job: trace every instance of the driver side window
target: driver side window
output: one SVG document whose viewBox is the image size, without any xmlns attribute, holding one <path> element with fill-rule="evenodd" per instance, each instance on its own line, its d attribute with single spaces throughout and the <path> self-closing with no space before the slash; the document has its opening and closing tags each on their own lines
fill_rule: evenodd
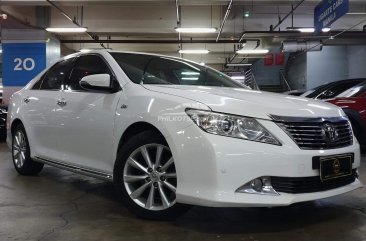
<svg viewBox="0 0 366 241">
<path fill-rule="evenodd" d="M 81 87 L 79 81 L 84 77 L 89 75 L 100 74 L 108 74 L 112 77 L 112 73 L 107 65 L 102 58 L 96 55 L 85 55 L 78 58 L 74 67 L 71 74 L 69 81 L 66 86 L 67 91 L 68 90 L 77 91 L 87 91 Z"/>
</svg>

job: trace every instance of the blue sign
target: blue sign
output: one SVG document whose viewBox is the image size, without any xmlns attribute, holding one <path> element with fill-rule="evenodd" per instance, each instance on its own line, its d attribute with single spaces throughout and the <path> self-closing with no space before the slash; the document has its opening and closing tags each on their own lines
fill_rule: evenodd
<svg viewBox="0 0 366 241">
<path fill-rule="evenodd" d="M 314 24 L 316 32 L 321 32 L 323 28 L 331 27 L 330 26 L 330 25 L 343 16 L 349 11 L 349 0 L 322 0 L 322 2 L 316 6 L 314 13 Z"/>
<path fill-rule="evenodd" d="M 29 83 L 36 75 L 46 68 L 46 43 L 2 43 L 3 57 L 3 86 L 18 86 L 22 87 Z"/>
</svg>

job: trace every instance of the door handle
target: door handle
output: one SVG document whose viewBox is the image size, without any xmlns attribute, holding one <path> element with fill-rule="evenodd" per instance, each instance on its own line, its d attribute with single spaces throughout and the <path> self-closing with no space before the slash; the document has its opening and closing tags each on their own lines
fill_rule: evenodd
<svg viewBox="0 0 366 241">
<path fill-rule="evenodd" d="M 62 107 L 65 106 L 66 106 L 67 102 L 63 99 L 59 99 L 57 102 L 58 105 Z"/>
<path fill-rule="evenodd" d="M 30 98 L 28 97 L 24 98 L 23 100 L 26 104 L 30 102 Z"/>
</svg>

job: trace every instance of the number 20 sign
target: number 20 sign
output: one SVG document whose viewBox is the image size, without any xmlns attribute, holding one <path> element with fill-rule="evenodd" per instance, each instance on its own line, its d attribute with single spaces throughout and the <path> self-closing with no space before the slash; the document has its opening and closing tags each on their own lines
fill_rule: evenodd
<svg viewBox="0 0 366 241">
<path fill-rule="evenodd" d="M 35 67 L 35 63 L 34 59 L 30 58 L 20 59 L 22 58 L 16 58 L 14 59 L 14 63 L 16 63 L 16 64 L 14 68 L 14 71 L 20 71 L 24 70 L 29 71 L 33 70 Z"/>
<path fill-rule="evenodd" d="M 24 86 L 46 67 L 46 43 L 5 43 L 2 45 L 3 51 L 3 86 Z"/>
</svg>

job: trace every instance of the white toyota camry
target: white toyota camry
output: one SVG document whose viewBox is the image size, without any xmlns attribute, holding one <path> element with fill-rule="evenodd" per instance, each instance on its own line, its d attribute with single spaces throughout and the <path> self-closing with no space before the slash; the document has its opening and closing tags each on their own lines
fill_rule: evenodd
<svg viewBox="0 0 366 241">
<path fill-rule="evenodd" d="M 27 175 L 39 174 L 45 164 L 114 182 L 118 193 L 128 208 L 141 217 L 158 219 L 173 217 L 188 207 L 184 204 L 220 207 L 245 207 L 282 206 L 294 203 L 324 198 L 348 192 L 362 186 L 358 178 L 357 168 L 360 164 L 359 145 L 353 135 L 349 121 L 341 109 L 333 105 L 303 98 L 253 91 L 211 68 L 178 58 L 149 54 L 101 50 L 74 54 L 66 57 L 34 78 L 27 86 L 12 96 L 7 119 L 8 135 L 7 141 L 12 150 L 12 155 L 15 168 L 20 174 Z"/>
</svg>

